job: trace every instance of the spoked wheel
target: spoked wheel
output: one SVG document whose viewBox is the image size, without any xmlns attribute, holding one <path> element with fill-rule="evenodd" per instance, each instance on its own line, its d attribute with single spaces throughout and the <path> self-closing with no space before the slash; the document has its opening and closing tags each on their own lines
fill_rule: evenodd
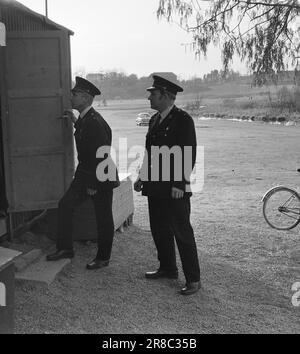
<svg viewBox="0 0 300 354">
<path fill-rule="evenodd" d="M 297 192 L 291 189 L 284 187 L 278 187 L 270 191 L 268 195 L 265 197 L 263 207 L 263 214 L 265 219 L 269 225 L 273 228 L 280 230 L 289 230 L 293 228 L 300 223 L 300 197 Z"/>
</svg>

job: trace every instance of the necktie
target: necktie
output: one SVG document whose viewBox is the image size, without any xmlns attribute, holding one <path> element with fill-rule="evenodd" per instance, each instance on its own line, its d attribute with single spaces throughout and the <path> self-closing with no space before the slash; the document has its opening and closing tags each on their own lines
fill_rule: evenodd
<svg viewBox="0 0 300 354">
<path fill-rule="evenodd" d="M 159 125 L 162 121 L 162 117 L 160 113 L 158 113 L 157 121 Z"/>
<path fill-rule="evenodd" d="M 156 129 L 159 125 L 161 117 L 159 112 L 158 114 L 157 112 L 157 115 L 151 129 L 152 130 Z"/>
</svg>

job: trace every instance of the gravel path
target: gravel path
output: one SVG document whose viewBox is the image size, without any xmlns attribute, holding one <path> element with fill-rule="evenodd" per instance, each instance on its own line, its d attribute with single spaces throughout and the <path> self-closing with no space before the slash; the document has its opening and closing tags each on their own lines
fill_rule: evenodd
<svg viewBox="0 0 300 354">
<path fill-rule="evenodd" d="M 280 291 L 267 285 L 254 274 L 234 267 L 229 264 L 216 262 L 207 254 L 201 253 L 200 259 L 201 263 L 203 289 L 198 294 L 185 298 L 177 292 L 184 281 L 182 270 L 179 280 L 146 280 L 143 275 L 145 271 L 156 267 L 155 254 L 150 233 L 133 226 L 122 234 L 116 233 L 112 260 L 109 267 L 95 271 L 85 271 L 85 264 L 95 253 L 96 247 L 94 243 L 86 244 L 76 243 L 76 256 L 49 288 L 27 283 L 16 287 L 16 333 L 97 333 L 101 334 L 116 333 L 290 333 L 300 333 L 299 311 L 292 307 L 290 298 Z"/>
</svg>

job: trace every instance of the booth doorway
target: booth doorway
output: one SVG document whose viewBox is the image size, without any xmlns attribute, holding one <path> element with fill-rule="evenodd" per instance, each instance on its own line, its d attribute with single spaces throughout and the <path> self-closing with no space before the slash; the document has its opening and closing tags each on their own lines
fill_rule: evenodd
<svg viewBox="0 0 300 354">
<path fill-rule="evenodd" d="M 3 138 L 3 133 L 1 115 L 1 98 L 0 101 L 0 238 L 5 235 L 7 234 L 7 222 L 6 224 L 7 216 L 8 203 L 7 201 L 5 183 L 4 159 Z"/>
<path fill-rule="evenodd" d="M 1 100 L 0 102 L 0 219 L 6 218 L 7 214 L 8 204 L 6 195 L 5 182 L 4 160 L 3 137 L 2 123 L 1 114 Z"/>
</svg>

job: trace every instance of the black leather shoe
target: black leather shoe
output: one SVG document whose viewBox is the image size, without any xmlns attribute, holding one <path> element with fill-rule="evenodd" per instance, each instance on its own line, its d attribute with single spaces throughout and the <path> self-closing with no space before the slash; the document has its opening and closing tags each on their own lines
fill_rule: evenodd
<svg viewBox="0 0 300 354">
<path fill-rule="evenodd" d="M 186 283 L 186 286 L 181 289 L 180 293 L 183 295 L 190 295 L 195 293 L 198 292 L 201 287 L 201 285 L 200 281 L 198 282 L 194 282 Z"/>
<path fill-rule="evenodd" d="M 6 218 L 7 216 L 7 212 L 4 210 L 0 210 L 0 218 Z"/>
<path fill-rule="evenodd" d="M 93 260 L 85 266 L 89 270 L 99 269 L 105 267 L 109 265 L 109 260 L 103 261 L 105 260 L 99 260 L 95 259 Z"/>
<path fill-rule="evenodd" d="M 49 261 L 55 261 L 66 258 L 72 258 L 74 257 L 74 253 L 73 251 L 65 250 L 59 250 L 54 253 L 47 255 L 46 260 Z"/>
<path fill-rule="evenodd" d="M 157 279 L 162 278 L 177 279 L 178 277 L 178 272 L 170 272 L 158 269 L 158 270 L 150 272 L 146 272 L 145 275 L 146 278 L 149 279 Z"/>
</svg>

